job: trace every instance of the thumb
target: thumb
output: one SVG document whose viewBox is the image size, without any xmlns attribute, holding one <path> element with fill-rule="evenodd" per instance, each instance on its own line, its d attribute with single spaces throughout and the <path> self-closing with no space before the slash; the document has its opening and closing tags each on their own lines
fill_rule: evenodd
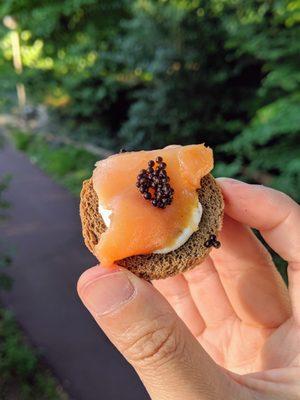
<svg viewBox="0 0 300 400">
<path fill-rule="evenodd" d="M 110 270 L 97 266 L 86 271 L 80 278 L 78 284 L 78 292 L 83 302 L 102 329 L 113 343 L 135 369 L 143 382 L 152 399 L 166 400 L 170 399 L 174 400 L 215 399 L 232 398 L 232 382 L 227 376 L 212 360 L 202 348 L 175 313 L 169 304 L 151 284 L 137 277 L 127 270 L 121 268 Z"/>
</svg>

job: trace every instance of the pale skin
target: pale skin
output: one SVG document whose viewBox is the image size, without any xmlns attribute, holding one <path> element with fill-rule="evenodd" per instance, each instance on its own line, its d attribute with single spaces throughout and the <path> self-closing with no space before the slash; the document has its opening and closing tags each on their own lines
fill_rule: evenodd
<svg viewBox="0 0 300 400">
<path fill-rule="evenodd" d="M 220 179 L 220 183 L 225 201 L 225 215 L 223 227 L 219 237 L 222 244 L 221 249 L 214 249 L 202 264 L 184 274 L 155 282 L 151 285 L 121 268 L 109 271 L 97 266 L 85 272 L 79 280 L 78 291 L 82 300 L 104 332 L 136 370 L 153 400 L 251 399 L 300 400 L 300 208 L 292 199 L 280 192 L 258 185 L 250 185 L 230 179 Z M 267 243 L 289 263 L 288 269 L 289 289 L 285 285 L 266 250 L 250 230 L 249 226 L 259 230 Z"/>
</svg>

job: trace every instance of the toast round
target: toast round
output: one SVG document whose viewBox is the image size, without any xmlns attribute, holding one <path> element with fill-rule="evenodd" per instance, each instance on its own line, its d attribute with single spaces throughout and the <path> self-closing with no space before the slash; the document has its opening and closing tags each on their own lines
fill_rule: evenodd
<svg viewBox="0 0 300 400">
<path fill-rule="evenodd" d="M 159 279 L 169 277 L 185 271 L 192 268 L 201 263 L 211 250 L 203 244 L 209 239 L 210 234 L 217 235 L 222 226 L 224 204 L 221 190 L 212 175 L 208 174 L 201 179 L 201 184 L 198 193 L 199 200 L 203 208 L 203 212 L 199 227 L 183 245 L 177 249 L 166 254 L 153 254 L 131 256 L 118 261 L 118 265 L 123 266 L 138 276 L 148 280 Z M 81 193 L 80 210 L 83 237 L 86 245 L 90 251 L 94 254 L 94 249 L 106 227 L 101 216 L 98 211 L 98 198 L 96 193 L 93 188 L 92 178 L 84 181 Z"/>
</svg>

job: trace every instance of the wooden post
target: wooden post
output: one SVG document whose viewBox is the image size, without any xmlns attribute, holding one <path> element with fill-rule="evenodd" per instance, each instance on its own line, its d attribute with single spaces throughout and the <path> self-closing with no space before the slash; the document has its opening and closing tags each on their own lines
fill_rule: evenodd
<svg viewBox="0 0 300 400">
<path fill-rule="evenodd" d="M 20 43 L 19 34 L 17 30 L 17 23 L 13 17 L 9 16 L 4 16 L 3 23 L 7 28 L 11 29 L 11 38 L 13 58 L 13 63 L 15 70 L 18 75 L 21 75 L 23 70 Z M 18 82 L 16 85 L 17 94 L 19 107 L 21 111 L 22 111 L 26 103 L 26 92 L 25 87 L 23 83 Z"/>
</svg>

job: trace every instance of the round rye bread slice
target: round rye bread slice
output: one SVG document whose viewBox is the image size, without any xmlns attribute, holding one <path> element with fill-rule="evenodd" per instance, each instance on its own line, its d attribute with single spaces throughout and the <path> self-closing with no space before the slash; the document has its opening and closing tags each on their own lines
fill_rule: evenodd
<svg viewBox="0 0 300 400">
<path fill-rule="evenodd" d="M 198 191 L 199 200 L 203 208 L 203 212 L 199 227 L 183 245 L 177 249 L 166 254 L 151 254 L 131 256 L 118 261 L 117 264 L 126 268 L 135 274 L 147 280 L 159 279 L 169 277 L 185 271 L 194 267 L 198 264 L 202 262 L 212 249 L 204 244 L 212 234 L 217 235 L 222 226 L 224 203 L 220 188 L 212 175 L 208 174 L 202 178 L 200 188 Z M 107 229 L 101 216 L 98 211 L 98 199 L 93 187 L 92 178 L 84 181 L 81 193 L 80 212 L 84 241 L 89 250 L 94 254 L 94 249 L 100 239 L 102 233 Z"/>
</svg>

